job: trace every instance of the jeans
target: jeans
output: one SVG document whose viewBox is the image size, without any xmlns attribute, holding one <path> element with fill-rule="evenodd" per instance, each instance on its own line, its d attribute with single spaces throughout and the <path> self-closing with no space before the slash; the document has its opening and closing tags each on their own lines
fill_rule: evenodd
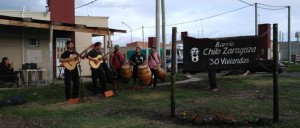
<svg viewBox="0 0 300 128">
<path fill-rule="evenodd" d="M 150 85 L 153 84 L 153 87 L 156 87 L 157 81 L 157 72 L 155 71 L 156 70 L 151 68 L 151 74 L 152 72 L 151 76 L 151 80 Z M 154 74 L 154 78 L 152 77 Z M 153 79 L 152 80 L 152 78 L 153 78 Z"/>
<path fill-rule="evenodd" d="M 102 91 L 103 94 L 106 90 L 106 78 L 104 70 L 100 69 L 91 69 L 92 75 L 92 82 L 93 88 L 99 88 L 99 86 L 97 84 L 98 78 L 100 83 L 100 88 Z"/>
<path fill-rule="evenodd" d="M 78 98 L 79 92 L 78 94 L 79 88 L 79 77 L 78 72 L 65 72 L 65 77 L 64 81 L 65 87 L 65 96 L 66 100 L 73 98 Z M 72 86 L 71 85 L 71 81 L 73 84 L 72 94 L 71 95 L 71 90 Z"/>
</svg>

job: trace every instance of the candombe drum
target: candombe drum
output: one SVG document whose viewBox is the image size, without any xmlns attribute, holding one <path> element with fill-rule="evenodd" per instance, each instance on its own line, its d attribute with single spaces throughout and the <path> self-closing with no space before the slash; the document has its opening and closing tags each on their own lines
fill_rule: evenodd
<svg viewBox="0 0 300 128">
<path fill-rule="evenodd" d="M 137 75 L 138 73 L 138 78 L 142 85 L 149 85 L 151 81 L 151 71 L 149 67 L 147 66 L 149 65 L 139 65 L 138 68 Z"/>
<path fill-rule="evenodd" d="M 121 77 L 124 83 L 128 83 L 130 80 L 132 76 L 132 71 L 131 66 L 127 63 L 126 63 L 122 65 L 121 68 Z"/>
<path fill-rule="evenodd" d="M 157 73 L 157 75 L 158 79 L 162 81 L 162 82 L 166 82 L 167 80 L 167 75 L 164 69 L 158 66 L 159 67 L 154 68 L 156 73 Z"/>
</svg>

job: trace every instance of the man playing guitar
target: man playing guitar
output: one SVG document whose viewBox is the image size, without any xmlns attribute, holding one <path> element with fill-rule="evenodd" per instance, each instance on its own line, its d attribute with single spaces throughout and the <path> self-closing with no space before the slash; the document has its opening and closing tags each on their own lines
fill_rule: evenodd
<svg viewBox="0 0 300 128">
<path fill-rule="evenodd" d="M 99 91 L 101 88 L 101 92 L 104 93 L 106 90 L 106 81 L 105 72 L 102 66 L 102 64 L 100 64 L 99 67 L 92 67 L 91 65 L 92 79 L 92 89 L 89 90 L 92 91 L 95 95 L 100 92 Z M 98 63 L 102 62 L 102 59 L 104 58 L 100 58 L 96 57 L 103 54 L 102 53 L 100 50 L 102 45 L 100 42 L 96 42 L 94 45 L 94 49 L 90 50 L 87 55 L 87 58 L 91 61 L 92 61 L 97 64 Z M 97 82 L 98 78 L 100 83 L 100 88 L 98 87 Z"/>
<path fill-rule="evenodd" d="M 69 64 L 73 63 L 75 61 L 73 68 L 65 68 L 64 73 L 65 71 L 65 77 L 64 81 L 65 87 L 65 97 L 67 101 L 70 99 L 74 98 L 78 98 L 79 92 L 78 94 L 79 86 L 79 75 L 77 67 L 77 65 L 79 58 L 80 55 L 76 52 L 74 48 L 75 46 L 73 42 L 71 41 L 67 41 L 66 46 L 67 44 L 67 51 L 66 51 L 62 54 L 60 60 L 59 58 L 59 62 Z M 71 80 L 73 84 L 72 95 L 70 94 L 71 88 Z"/>
</svg>

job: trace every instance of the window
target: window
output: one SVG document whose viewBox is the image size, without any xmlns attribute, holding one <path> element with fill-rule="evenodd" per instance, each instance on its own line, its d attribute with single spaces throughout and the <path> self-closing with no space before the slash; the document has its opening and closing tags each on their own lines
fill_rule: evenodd
<svg viewBox="0 0 300 128">
<path fill-rule="evenodd" d="M 170 56 L 171 54 L 169 49 L 167 49 L 166 52 L 166 56 Z"/>
<path fill-rule="evenodd" d="M 28 43 L 30 48 L 31 47 L 39 47 L 40 46 L 39 42 L 39 38 L 29 38 L 28 42 L 29 41 Z"/>
</svg>

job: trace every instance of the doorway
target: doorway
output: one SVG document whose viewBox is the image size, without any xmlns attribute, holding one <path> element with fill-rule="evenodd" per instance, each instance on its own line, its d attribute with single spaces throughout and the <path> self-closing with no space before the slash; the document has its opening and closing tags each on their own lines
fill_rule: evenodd
<svg viewBox="0 0 300 128">
<path fill-rule="evenodd" d="M 62 67 L 60 62 L 59 61 L 60 58 L 62 54 L 66 49 L 66 42 L 70 40 L 70 38 L 56 38 L 56 78 L 63 78 L 64 76 L 63 77 L 64 71 L 64 67 Z"/>
</svg>

